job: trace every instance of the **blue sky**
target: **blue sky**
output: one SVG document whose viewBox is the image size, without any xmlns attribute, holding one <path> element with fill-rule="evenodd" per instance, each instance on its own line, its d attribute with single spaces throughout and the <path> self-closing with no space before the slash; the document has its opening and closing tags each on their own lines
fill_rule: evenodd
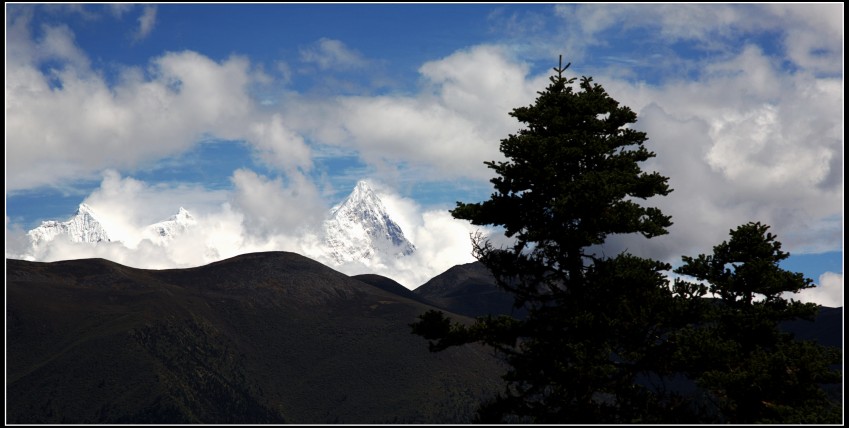
<svg viewBox="0 0 849 428">
<path fill-rule="evenodd" d="M 216 237 L 203 237 L 204 259 L 187 259 L 175 254 L 142 253 L 137 242 L 117 252 L 55 251 L 32 258 L 103 256 L 144 266 L 191 265 L 250 250 L 285 249 L 309 254 L 311 242 L 303 233 L 362 178 L 375 184 L 421 251 L 421 265 L 391 266 L 382 273 L 399 278 L 416 269 L 428 275 L 468 260 L 468 226 L 454 223 L 445 212 L 457 201 L 479 201 L 490 195 L 489 172 L 482 161 L 500 158 L 498 142 L 520 126 L 506 113 L 534 101 L 561 53 L 574 75 L 589 75 L 638 114 L 637 128 L 646 131 L 657 157 L 645 165 L 669 177 L 674 193 L 654 203 L 674 218 L 669 235 L 646 243 L 627 237 L 610 241 L 608 251 L 627 249 L 674 263 L 682 256 L 708 252 L 734 227 L 752 220 L 768 223 L 793 256 L 787 265 L 830 287 L 842 303 L 843 193 L 843 5 L 569 4 L 234 4 L 6 5 L 6 232 L 14 238 L 46 219 L 66 219 L 84 200 L 115 227 L 129 229 L 162 220 L 183 206 L 215 226 Z M 7 238 L 7 257 L 27 252 Z M 460 234 L 456 240 L 447 249 L 444 234 Z"/>
</svg>

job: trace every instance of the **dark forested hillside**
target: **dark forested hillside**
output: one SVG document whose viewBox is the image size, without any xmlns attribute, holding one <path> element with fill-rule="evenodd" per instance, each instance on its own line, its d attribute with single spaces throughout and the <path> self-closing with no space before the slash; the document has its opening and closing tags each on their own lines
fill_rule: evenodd
<svg viewBox="0 0 849 428">
<path fill-rule="evenodd" d="M 7 384 L 7 423 L 468 423 L 480 401 L 500 390 L 500 366 L 484 348 L 469 346 L 439 354 L 427 353 L 427 344 L 411 334 L 408 324 L 431 306 L 349 277 L 294 253 L 273 252 L 244 255 L 198 268 L 160 271 L 133 269 L 100 259 L 41 263 L 7 260 L 6 293 Z"/>
</svg>

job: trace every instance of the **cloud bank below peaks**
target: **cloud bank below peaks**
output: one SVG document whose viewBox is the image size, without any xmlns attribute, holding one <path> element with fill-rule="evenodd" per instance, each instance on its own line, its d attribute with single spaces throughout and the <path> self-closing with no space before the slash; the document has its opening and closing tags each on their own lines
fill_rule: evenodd
<svg viewBox="0 0 849 428">
<path fill-rule="evenodd" d="M 358 262 L 336 266 L 325 251 L 321 226 L 329 210 L 320 190 L 302 176 L 269 178 L 245 168 L 233 172 L 233 190 L 207 190 L 198 186 L 149 184 L 131 177 L 122 177 L 112 170 L 105 174 L 100 186 L 83 200 L 93 211 L 112 241 L 93 244 L 74 242 L 60 237 L 41 247 L 33 247 L 19 227 L 7 224 L 7 257 L 41 261 L 47 261 L 99 257 L 134 267 L 156 269 L 194 267 L 240 254 L 263 251 L 292 251 L 313 258 L 347 274 L 375 273 L 389 277 L 412 289 L 454 265 L 473 261 L 469 235 L 477 230 L 467 223 L 452 218 L 446 210 L 426 210 L 410 199 L 399 196 L 388 186 L 378 185 L 378 193 L 389 213 L 416 247 L 414 255 L 400 258 L 377 258 L 367 265 Z M 176 214 L 178 207 L 185 207 L 195 220 L 187 230 L 166 241 L 150 238 L 148 227 Z"/>
</svg>

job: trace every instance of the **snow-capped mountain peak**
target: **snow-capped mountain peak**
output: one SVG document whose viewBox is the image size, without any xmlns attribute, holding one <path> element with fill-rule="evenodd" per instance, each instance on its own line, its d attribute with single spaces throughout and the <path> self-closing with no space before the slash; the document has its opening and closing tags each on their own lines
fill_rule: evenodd
<svg viewBox="0 0 849 428">
<path fill-rule="evenodd" d="M 71 218 L 64 222 L 54 221 L 43 221 L 41 225 L 31 230 L 27 233 L 32 243 L 36 246 L 50 241 L 61 235 L 67 235 L 72 242 L 80 242 L 89 243 L 106 242 L 110 241 L 108 234 L 96 216 L 92 208 L 83 202 L 79 206 L 75 214 Z"/>
<path fill-rule="evenodd" d="M 341 203 L 331 209 L 329 217 L 324 224 L 325 242 L 328 255 L 336 264 L 343 264 L 347 262 L 359 262 L 369 265 L 375 258 L 400 257 L 412 254 L 416 247 L 406 238 L 400 227 L 389 215 L 383 203 L 366 181 L 359 181 L 349 196 Z"/>
<path fill-rule="evenodd" d="M 186 208 L 180 207 L 177 214 L 170 217 L 166 220 L 150 225 L 146 229 L 147 236 L 155 242 L 164 243 L 185 232 L 198 223 Z"/>
<path fill-rule="evenodd" d="M 84 203 L 81 203 L 78 207 L 77 211 L 76 211 L 75 215 L 85 215 L 94 216 L 94 213 L 90 206 Z"/>
<path fill-rule="evenodd" d="M 189 212 L 189 211 L 182 207 L 179 207 L 178 213 L 170 218 L 168 219 L 171 220 L 185 222 L 194 222 L 194 219 Z"/>
<path fill-rule="evenodd" d="M 332 265 L 341 266 L 351 263 L 374 267 L 414 253 L 416 248 L 408 239 L 379 196 L 366 181 L 360 181 L 343 201 L 329 211 L 318 236 L 318 242 L 312 241 L 314 235 L 310 235 L 310 242 L 316 242 L 311 248 L 316 256 Z M 66 235 L 68 241 L 94 244 L 111 241 L 118 237 L 128 237 L 121 243 L 131 249 L 145 240 L 164 248 L 177 244 L 179 237 L 193 230 L 200 236 L 205 236 L 211 231 L 197 230 L 202 226 L 189 211 L 181 206 L 176 213 L 165 220 L 139 228 L 117 222 L 101 224 L 93 208 L 84 203 L 79 205 L 75 215 L 66 221 L 46 221 L 27 233 L 32 245 L 32 254 L 42 254 L 47 247 L 43 245 L 59 236 Z M 130 228 L 126 230 L 118 229 L 107 231 L 104 224 L 108 226 Z"/>
<path fill-rule="evenodd" d="M 341 209 L 346 209 L 350 211 L 356 208 L 360 208 L 368 210 L 384 210 L 382 202 L 365 180 L 359 180 L 353 190 L 342 203 L 332 208 L 330 215 L 333 216 Z"/>
</svg>

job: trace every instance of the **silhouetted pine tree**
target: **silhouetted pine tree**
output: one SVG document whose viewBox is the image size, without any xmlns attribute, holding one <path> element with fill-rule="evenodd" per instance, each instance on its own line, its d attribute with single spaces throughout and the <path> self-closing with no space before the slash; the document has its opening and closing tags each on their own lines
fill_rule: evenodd
<svg viewBox="0 0 849 428">
<path fill-rule="evenodd" d="M 711 293 L 719 300 L 697 299 L 700 323 L 676 334 L 679 348 L 675 357 L 709 394 L 709 398 L 717 409 L 716 422 L 751 423 L 841 423 L 841 404 L 829 401 L 821 384 L 840 384 L 843 374 L 832 367 L 841 363 L 840 351 L 810 342 L 793 340 L 792 335 L 779 330 L 779 322 L 801 318 L 813 320 L 817 312 L 818 305 L 785 299 L 781 295 L 813 287 L 812 281 L 801 274 L 783 270 L 778 264 L 790 255 L 781 250 L 781 245 L 768 230 L 769 226 L 759 223 L 748 223 L 730 231 L 731 239 L 714 247 L 713 254 L 682 258 L 685 263 L 674 272 L 696 278 L 700 283 L 677 281 L 676 288 L 694 290 L 696 298 Z"/>
<path fill-rule="evenodd" d="M 475 341 L 487 343 L 505 354 L 509 367 L 505 392 L 480 410 L 481 422 L 588 423 L 645 423 L 681 420 L 689 409 L 684 401 L 658 388 L 639 385 L 638 376 L 648 372 L 661 375 L 668 370 L 663 356 L 669 353 L 665 321 L 678 318 L 677 307 L 663 272 L 671 266 L 625 253 L 612 258 L 592 254 L 591 247 L 603 243 L 610 234 L 641 234 L 647 238 L 665 234 L 672 221 L 657 208 L 642 206 L 638 201 L 671 192 L 665 176 L 643 172 L 639 164 L 655 155 L 644 147 L 647 135 L 630 127 L 636 120 L 636 114 L 610 97 L 602 86 L 583 76 L 575 89 L 575 79 L 562 76 L 568 66 L 556 68 L 549 85 L 531 106 L 513 109 L 512 115 L 525 124 L 525 128 L 503 140 L 500 147 L 507 161 L 485 163 L 499 175 L 491 180 L 496 190 L 489 200 L 479 203 L 459 203 L 452 214 L 475 224 L 499 226 L 516 242 L 511 248 L 496 248 L 479 235 L 472 239 L 476 257 L 492 271 L 499 286 L 515 294 L 516 306 L 528 307 L 528 317 L 520 321 L 511 317 L 481 318 L 469 327 L 452 322 L 440 312 L 426 312 L 412 330 L 430 340 L 432 350 Z"/>
</svg>

